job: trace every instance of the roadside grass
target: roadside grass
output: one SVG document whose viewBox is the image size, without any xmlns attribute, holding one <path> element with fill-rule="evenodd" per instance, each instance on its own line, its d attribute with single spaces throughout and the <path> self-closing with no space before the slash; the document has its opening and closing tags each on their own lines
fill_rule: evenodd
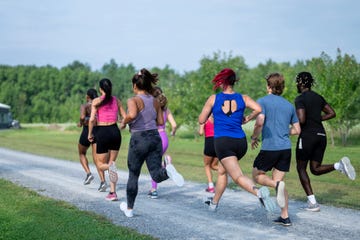
<svg viewBox="0 0 360 240">
<path fill-rule="evenodd" d="M 78 161 L 77 144 L 81 129 L 74 126 L 69 126 L 65 128 L 58 125 L 53 125 L 42 127 L 31 127 L 30 125 L 18 130 L 8 130 L 0 131 L 0 146 L 16 150 L 62 159 L 74 161 Z M 169 137 L 169 147 L 167 153 L 171 155 L 175 166 L 183 175 L 185 180 L 204 183 L 204 190 L 206 186 L 206 179 L 203 164 L 203 137 L 194 138 L 194 134 L 180 129 L 175 137 Z M 360 210 L 360 204 L 358 200 L 360 198 L 359 177 L 354 181 L 349 180 L 346 176 L 336 171 L 320 176 L 315 176 L 309 173 L 314 192 L 318 200 L 322 204 L 327 204 L 342 207 L 346 207 Z M 352 143 L 345 147 L 339 145 L 332 147 L 329 140 L 327 149 L 325 153 L 323 164 L 332 164 L 344 156 L 348 156 L 351 160 L 357 172 L 359 172 L 360 166 L 359 158 L 360 154 L 360 147 L 355 144 L 359 143 L 360 135 L 358 130 L 350 135 L 349 142 Z M 286 186 L 289 193 L 290 199 L 299 200 L 306 202 L 306 196 L 299 181 L 296 169 L 295 154 L 293 146 L 292 162 L 290 171 L 286 176 Z M 119 169 L 127 170 L 127 165 L 126 161 L 129 141 L 130 137 L 128 130 L 122 130 L 122 143 L 117 163 Z M 252 165 L 254 159 L 259 151 L 259 149 L 253 150 L 249 147 L 248 151 L 244 158 L 239 162 L 244 174 L 251 177 Z M 232 183 L 229 186 L 240 191 L 242 190 Z M 145 164 L 141 173 L 148 173 Z M 295 147 L 296 137 L 292 137 L 293 145 Z M 88 155 L 90 162 L 91 160 L 90 148 Z M 340 142 L 338 138 L 335 138 L 336 143 Z M 216 173 L 214 173 L 214 179 L 216 182 Z M 272 195 L 276 192 L 272 189 Z M 83 177 L 81 175 L 79 182 Z M 81 168 L 80 162 L 78 167 Z"/>
<path fill-rule="evenodd" d="M 115 225 L 104 217 L 88 212 L 79 210 L 75 207 L 65 202 L 55 200 L 41 196 L 35 192 L 11 183 L 0 178 L 0 239 L 8 240 L 29 239 L 99 239 L 122 239 L 126 240 L 133 239 L 141 239 L 145 240 L 156 239 L 147 235 L 142 235 L 133 230 Z"/>
</svg>

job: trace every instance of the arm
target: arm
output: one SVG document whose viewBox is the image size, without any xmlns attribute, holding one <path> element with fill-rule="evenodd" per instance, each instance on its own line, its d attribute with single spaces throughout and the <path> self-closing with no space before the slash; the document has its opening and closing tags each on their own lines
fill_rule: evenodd
<svg viewBox="0 0 360 240">
<path fill-rule="evenodd" d="M 77 125 L 78 127 L 82 127 L 84 125 L 85 121 L 86 113 L 85 109 L 85 105 L 81 105 L 80 108 L 80 116 L 79 123 Z"/>
<path fill-rule="evenodd" d="M 324 107 L 324 109 L 322 111 L 326 114 L 322 115 L 322 121 L 325 121 L 333 118 L 336 117 L 336 114 L 332 107 L 328 104 L 327 103 Z"/>
<path fill-rule="evenodd" d="M 199 124 L 199 127 L 198 132 L 201 137 L 204 133 L 204 128 L 205 124 Z"/>
<path fill-rule="evenodd" d="M 247 108 L 249 108 L 253 110 L 248 116 L 244 117 L 243 125 L 244 124 L 245 124 L 254 118 L 262 111 L 261 107 L 258 103 L 248 96 L 247 95 L 243 95 L 243 98 Z"/>
<path fill-rule="evenodd" d="M 260 114 L 256 117 L 256 121 L 254 127 L 253 133 L 251 137 L 251 145 L 252 149 L 254 149 L 258 147 L 259 137 L 262 131 L 265 119 L 265 115 L 264 114 Z"/>
<path fill-rule="evenodd" d="M 300 124 L 304 124 L 306 120 L 306 113 L 304 108 L 300 108 L 296 110 L 296 111 Z"/>
<path fill-rule="evenodd" d="M 171 136 L 175 136 L 176 131 L 177 129 L 177 125 L 175 120 L 170 110 L 168 108 L 167 111 L 167 118 L 170 124 L 172 129 L 171 132 Z"/>
<path fill-rule="evenodd" d="M 158 100 L 154 98 L 154 106 L 157 113 L 157 117 L 156 122 L 157 120 L 157 125 L 159 126 L 164 124 L 163 112 L 161 108 L 160 104 Z"/>
<path fill-rule="evenodd" d="M 92 101 L 91 108 L 91 112 L 89 121 L 88 132 L 88 139 L 91 143 L 92 142 L 94 141 L 94 137 L 92 132 L 93 130 L 94 124 L 95 126 L 96 120 L 97 106 L 101 100 L 100 98 L 96 98 Z"/>
<path fill-rule="evenodd" d="M 117 98 L 117 101 L 119 114 L 122 118 L 123 120 L 126 116 L 126 113 L 123 107 L 121 100 Z"/>
<path fill-rule="evenodd" d="M 127 104 L 127 114 L 125 114 L 125 116 L 122 121 L 122 125 L 125 126 L 126 126 L 126 124 L 134 120 L 136 117 L 138 113 L 138 108 L 135 99 L 135 97 L 128 99 Z"/>
<path fill-rule="evenodd" d="M 205 124 L 206 121 L 210 115 L 211 114 L 213 105 L 214 105 L 216 95 L 211 95 L 208 99 L 203 107 L 202 111 L 199 116 L 198 120 L 199 124 Z"/>
<path fill-rule="evenodd" d="M 299 135 L 301 132 L 301 130 L 299 122 L 297 122 L 293 124 L 292 125 L 290 129 L 290 135 Z"/>
</svg>

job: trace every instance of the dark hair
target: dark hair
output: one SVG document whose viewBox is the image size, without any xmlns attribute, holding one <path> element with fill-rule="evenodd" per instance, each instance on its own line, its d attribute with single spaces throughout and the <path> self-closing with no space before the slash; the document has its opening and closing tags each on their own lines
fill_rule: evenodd
<svg viewBox="0 0 360 240">
<path fill-rule="evenodd" d="M 152 95 L 158 100 L 163 111 L 164 110 L 165 110 L 167 106 L 168 100 L 167 102 L 167 98 L 160 87 L 156 86 L 154 86 L 153 89 Z"/>
<path fill-rule="evenodd" d="M 224 91 L 228 86 L 233 86 L 235 83 L 237 81 L 235 72 L 231 69 L 230 68 L 226 68 L 222 70 L 213 78 L 212 82 L 214 85 L 213 89 L 215 90 L 221 86 L 221 84 Z"/>
<path fill-rule="evenodd" d="M 303 85 L 305 88 L 309 88 L 309 89 L 314 85 L 315 81 L 312 76 L 311 73 L 307 72 L 300 72 L 296 77 L 296 83 L 299 84 Z"/>
<path fill-rule="evenodd" d="M 276 73 L 272 73 L 266 76 L 266 79 L 268 87 L 271 89 L 273 94 L 276 95 L 281 95 L 283 92 L 284 86 L 285 88 L 285 83 L 283 75 L 279 73 L 275 72 Z"/>
<path fill-rule="evenodd" d="M 101 102 L 99 106 L 105 105 L 107 103 L 111 100 L 112 94 L 112 84 L 110 80 L 111 79 L 104 78 L 102 79 L 101 79 L 99 83 L 99 87 L 105 92 L 105 97 Z"/>
<path fill-rule="evenodd" d="M 88 95 L 91 100 L 92 100 L 96 98 L 97 97 L 98 97 L 97 91 L 95 89 L 91 88 L 87 90 L 87 97 Z"/>
<path fill-rule="evenodd" d="M 134 75 L 132 79 L 132 83 L 136 85 L 136 87 L 140 90 L 144 90 L 149 93 L 152 94 L 153 92 L 154 84 L 155 86 L 158 81 L 158 74 L 156 73 L 153 74 L 146 69 L 144 68 L 142 68 L 139 72 Z"/>
</svg>

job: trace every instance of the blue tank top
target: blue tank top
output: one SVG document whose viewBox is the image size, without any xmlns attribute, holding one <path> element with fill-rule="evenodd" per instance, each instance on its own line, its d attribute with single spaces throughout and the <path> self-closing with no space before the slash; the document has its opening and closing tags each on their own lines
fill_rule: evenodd
<svg viewBox="0 0 360 240">
<path fill-rule="evenodd" d="M 241 138 L 246 137 L 245 133 L 242 128 L 243 117 L 245 108 L 246 108 L 245 103 L 241 94 L 237 93 L 230 94 L 226 94 L 221 92 L 221 93 L 216 94 L 215 101 L 214 105 L 212 110 L 214 118 L 214 138 L 224 137 Z M 229 106 L 228 111 L 224 111 L 228 109 L 224 109 L 225 106 Z"/>
<path fill-rule="evenodd" d="M 155 109 L 153 105 L 154 100 L 153 96 L 149 95 L 140 95 L 136 95 L 141 98 L 144 104 L 144 108 L 141 110 L 133 121 L 129 123 L 130 131 L 131 132 L 137 132 L 151 130 L 157 129 L 157 124 L 156 120 L 157 118 L 157 114 Z"/>
</svg>

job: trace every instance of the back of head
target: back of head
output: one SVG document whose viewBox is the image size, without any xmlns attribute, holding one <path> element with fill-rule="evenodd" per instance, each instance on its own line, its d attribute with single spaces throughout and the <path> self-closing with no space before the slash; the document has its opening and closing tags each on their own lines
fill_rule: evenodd
<svg viewBox="0 0 360 240">
<path fill-rule="evenodd" d="M 307 88 L 311 89 L 315 81 L 312 76 L 311 73 L 307 72 L 300 72 L 296 77 L 296 81 L 297 85 L 301 85 Z"/>
<path fill-rule="evenodd" d="M 283 92 L 285 85 L 285 81 L 283 75 L 279 73 L 271 73 L 266 77 L 267 85 L 272 91 L 272 94 L 277 95 L 281 95 Z"/>
<path fill-rule="evenodd" d="M 110 80 L 111 79 L 104 78 L 102 79 L 101 79 L 99 83 L 99 87 L 104 91 L 105 95 L 105 97 L 101 103 L 101 105 L 103 105 L 110 101 L 110 100 L 112 96 L 112 84 Z"/>
<path fill-rule="evenodd" d="M 212 82 L 214 85 L 213 89 L 215 90 L 221 86 L 224 91 L 228 86 L 233 86 L 235 83 L 237 81 L 235 72 L 231 69 L 230 68 L 226 68 L 222 70 L 213 78 Z"/>
<path fill-rule="evenodd" d="M 92 88 L 87 90 L 87 94 L 91 100 L 92 100 L 97 97 L 98 97 L 97 91 L 94 89 Z"/>
<path fill-rule="evenodd" d="M 150 73 L 147 69 L 143 68 L 138 73 L 134 75 L 132 79 L 132 83 L 136 85 L 136 86 L 139 90 L 143 90 L 151 94 L 153 91 L 153 85 L 157 85 L 156 84 L 158 80 L 158 74 L 154 73 L 155 74 Z"/>
</svg>

